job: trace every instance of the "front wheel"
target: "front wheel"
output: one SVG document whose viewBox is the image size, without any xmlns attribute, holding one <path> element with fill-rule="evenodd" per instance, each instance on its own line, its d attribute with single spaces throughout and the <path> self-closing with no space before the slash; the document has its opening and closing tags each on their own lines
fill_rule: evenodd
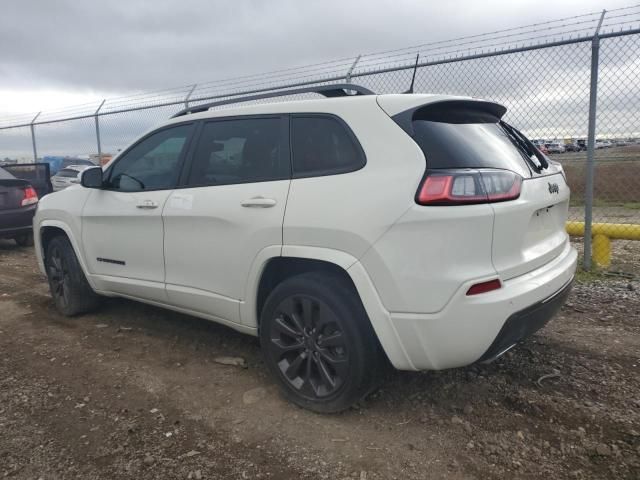
<svg viewBox="0 0 640 480">
<path fill-rule="evenodd" d="M 88 283 L 68 238 L 61 236 L 57 236 L 50 241 L 46 250 L 45 266 L 51 293 L 57 309 L 65 316 L 72 316 L 87 312 L 96 307 L 99 302 L 99 296 L 93 291 Z"/>
<path fill-rule="evenodd" d="M 380 356 L 375 335 L 358 296 L 351 285 L 339 276 L 314 272 L 293 277 L 279 284 L 268 297 L 261 315 L 260 332 L 261 346 L 269 369 L 278 381 L 286 397 L 299 406 L 321 413 L 337 412 L 346 409 L 361 399 L 375 387 L 379 374 Z"/>
</svg>

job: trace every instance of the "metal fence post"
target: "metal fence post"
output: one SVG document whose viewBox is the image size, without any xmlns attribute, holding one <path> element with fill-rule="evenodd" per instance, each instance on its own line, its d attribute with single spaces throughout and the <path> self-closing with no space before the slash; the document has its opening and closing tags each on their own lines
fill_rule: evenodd
<svg viewBox="0 0 640 480">
<path fill-rule="evenodd" d="M 599 54 L 600 41 L 599 32 L 607 10 L 603 10 L 598 24 L 592 40 L 591 55 L 590 92 L 588 123 L 587 156 L 587 163 L 585 193 L 585 219 L 584 242 L 584 253 L 583 266 L 585 270 L 591 270 L 592 242 L 592 220 L 594 177 L 595 161 L 594 157 L 595 143 L 596 113 Z"/>
<path fill-rule="evenodd" d="M 351 83 L 351 76 L 355 68 L 361 57 L 360 53 L 356 58 L 351 66 L 348 71 L 345 77 L 345 83 Z"/>
<path fill-rule="evenodd" d="M 98 164 L 100 165 L 102 160 L 101 147 L 101 140 L 99 124 L 99 113 L 101 109 L 104 104 L 106 99 L 103 100 L 96 111 L 94 115 L 96 134 L 97 145 L 98 159 Z"/>
<path fill-rule="evenodd" d="M 31 135 L 32 139 L 32 145 L 33 151 L 34 163 L 37 163 L 38 159 L 37 154 L 36 142 L 35 133 L 34 123 L 41 113 L 42 112 L 38 112 L 32 120 L 30 124 Z"/>
<path fill-rule="evenodd" d="M 185 108 L 189 108 L 189 100 L 192 94 L 196 88 L 198 84 L 194 84 L 189 91 L 185 98 L 184 103 Z"/>
</svg>

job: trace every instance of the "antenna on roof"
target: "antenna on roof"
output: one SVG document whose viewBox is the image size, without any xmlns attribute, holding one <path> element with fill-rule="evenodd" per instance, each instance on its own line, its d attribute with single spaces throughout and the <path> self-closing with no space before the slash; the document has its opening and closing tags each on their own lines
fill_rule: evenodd
<svg viewBox="0 0 640 480">
<path fill-rule="evenodd" d="M 403 92 L 406 94 L 410 94 L 413 93 L 414 85 L 415 78 L 418 65 L 419 56 L 419 52 L 416 56 L 416 58 L 411 81 L 410 87 L 407 91 Z"/>
</svg>

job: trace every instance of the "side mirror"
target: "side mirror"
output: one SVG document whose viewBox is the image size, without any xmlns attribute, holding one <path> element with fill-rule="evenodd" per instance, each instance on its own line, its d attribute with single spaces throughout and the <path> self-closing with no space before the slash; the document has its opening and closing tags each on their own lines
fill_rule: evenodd
<svg viewBox="0 0 640 480">
<path fill-rule="evenodd" d="M 103 185 L 103 171 L 101 167 L 93 167 L 87 169 L 82 172 L 81 177 L 81 185 L 86 188 L 100 189 Z"/>
</svg>

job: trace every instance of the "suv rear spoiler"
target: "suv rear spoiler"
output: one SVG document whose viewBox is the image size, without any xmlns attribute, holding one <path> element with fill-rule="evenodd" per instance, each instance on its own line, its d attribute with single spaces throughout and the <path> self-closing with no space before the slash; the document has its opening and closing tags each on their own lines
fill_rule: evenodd
<svg viewBox="0 0 640 480">
<path fill-rule="evenodd" d="M 428 103 L 416 106 L 396 114 L 391 117 L 407 134 L 413 137 L 413 120 L 427 120 L 444 122 L 449 123 L 472 123 L 484 119 L 485 121 L 489 117 L 497 123 L 507 111 L 506 107 L 497 103 L 481 100 L 455 99 L 447 99 Z"/>
</svg>

